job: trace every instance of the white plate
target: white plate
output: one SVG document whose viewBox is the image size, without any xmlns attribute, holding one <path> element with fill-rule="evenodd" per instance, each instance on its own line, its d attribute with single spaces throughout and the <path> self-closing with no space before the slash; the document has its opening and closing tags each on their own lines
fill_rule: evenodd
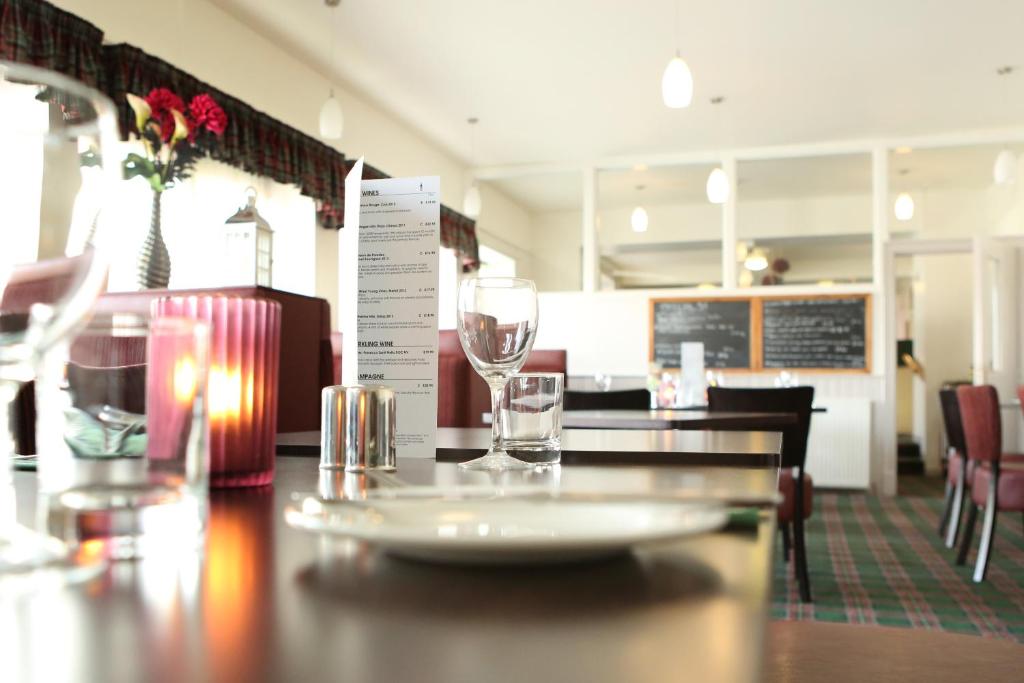
<svg viewBox="0 0 1024 683">
<path fill-rule="evenodd" d="M 724 506 L 711 502 L 686 502 L 619 500 L 603 501 L 556 498 L 545 496 L 451 499 L 411 499 L 395 498 L 364 501 L 327 501 L 311 496 L 285 508 L 285 521 L 294 528 L 315 532 L 329 533 L 367 542 L 391 554 L 435 562 L 470 564 L 547 563 L 599 558 L 622 553 L 639 544 L 673 540 L 718 529 L 728 520 Z"/>
</svg>

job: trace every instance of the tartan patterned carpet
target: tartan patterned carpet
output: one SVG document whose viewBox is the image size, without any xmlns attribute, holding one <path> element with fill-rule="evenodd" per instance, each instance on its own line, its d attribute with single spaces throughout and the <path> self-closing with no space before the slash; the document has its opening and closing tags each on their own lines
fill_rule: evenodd
<svg viewBox="0 0 1024 683">
<path fill-rule="evenodd" d="M 783 620 L 810 620 L 939 630 L 1014 640 L 1024 643 L 1024 535 L 1020 513 L 1000 513 L 987 581 L 979 585 L 971 580 L 980 526 L 979 518 L 972 551 L 965 566 L 955 566 L 955 552 L 944 547 L 936 532 L 943 499 L 913 495 L 885 498 L 861 494 L 815 492 L 815 509 L 806 529 L 813 604 L 801 605 L 792 564 L 782 563 L 781 540 L 777 539 L 777 558 L 774 574 L 772 618 Z"/>
</svg>

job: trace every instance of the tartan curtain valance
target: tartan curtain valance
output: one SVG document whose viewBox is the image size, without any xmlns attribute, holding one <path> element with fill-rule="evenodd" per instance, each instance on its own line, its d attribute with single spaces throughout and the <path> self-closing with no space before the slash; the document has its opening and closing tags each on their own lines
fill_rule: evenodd
<svg viewBox="0 0 1024 683">
<path fill-rule="evenodd" d="M 323 227 L 339 227 L 343 214 L 343 186 L 346 169 L 344 155 L 333 148 L 265 114 L 177 68 L 131 45 L 120 44 L 103 47 L 104 75 L 101 86 L 118 107 L 122 136 L 134 129 L 134 117 L 124 95 L 130 93 L 145 96 L 152 88 L 167 87 L 188 102 L 195 94 L 208 93 L 219 103 L 227 115 L 229 123 L 221 141 L 209 151 L 212 158 L 248 172 L 298 186 L 301 193 L 316 200 L 318 220 Z"/>
<path fill-rule="evenodd" d="M 91 86 L 98 85 L 102 72 L 102 47 L 103 32 L 92 24 L 72 14 L 40 0 L 0 0 L 0 59 L 33 65 L 62 73 Z"/>
<path fill-rule="evenodd" d="M 442 246 L 452 249 L 459 255 L 463 271 L 468 272 L 479 268 L 479 253 L 475 227 L 475 221 L 451 209 L 445 205 L 441 205 L 440 212 L 440 242 Z M 391 176 L 364 162 L 362 178 L 367 180 L 386 179 Z M 347 169 L 351 169 L 355 162 L 349 159 L 346 163 Z"/>
<path fill-rule="evenodd" d="M 134 117 L 124 95 L 130 93 L 144 96 L 155 87 L 167 87 L 187 101 L 202 91 L 214 97 L 228 116 L 229 124 L 221 141 L 209 152 L 211 157 L 247 172 L 298 186 L 303 194 L 316 200 L 318 221 L 324 228 L 341 228 L 344 206 L 344 179 L 351 162 L 347 166 L 343 153 L 265 114 L 139 48 L 125 44 L 102 46 L 103 32 L 86 21 L 43 0 L 0 0 L 0 59 L 28 63 L 61 72 L 104 91 L 117 105 L 122 136 L 133 130 Z M 445 206 L 441 205 L 441 244 L 458 252 L 465 271 L 478 267 L 478 246 L 474 221 Z M 370 179 L 390 177 L 372 166 L 364 165 L 364 177 Z"/>
</svg>

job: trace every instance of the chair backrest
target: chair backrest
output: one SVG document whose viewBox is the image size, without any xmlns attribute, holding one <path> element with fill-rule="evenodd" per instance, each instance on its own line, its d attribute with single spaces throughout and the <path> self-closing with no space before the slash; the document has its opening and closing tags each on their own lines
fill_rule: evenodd
<svg viewBox="0 0 1024 683">
<path fill-rule="evenodd" d="M 563 401 L 564 410 L 647 410 L 650 406 L 650 392 L 646 389 L 633 389 L 601 392 L 565 391 Z"/>
<path fill-rule="evenodd" d="M 956 388 L 946 388 L 939 391 L 939 396 L 942 415 L 948 445 L 962 455 L 966 450 L 963 427 Z"/>
<path fill-rule="evenodd" d="M 972 460 L 987 462 L 998 462 L 1002 452 L 1002 435 L 998 393 L 994 386 L 988 385 L 979 386 L 961 386 L 957 388 L 957 395 L 965 439 L 967 457 Z"/>
<path fill-rule="evenodd" d="M 786 413 L 795 413 L 798 419 L 797 424 L 783 429 L 782 460 L 781 466 L 785 468 L 804 467 L 814 396 L 814 388 L 809 386 L 782 388 L 743 388 L 709 387 L 708 392 L 709 410 L 716 411 Z"/>
</svg>

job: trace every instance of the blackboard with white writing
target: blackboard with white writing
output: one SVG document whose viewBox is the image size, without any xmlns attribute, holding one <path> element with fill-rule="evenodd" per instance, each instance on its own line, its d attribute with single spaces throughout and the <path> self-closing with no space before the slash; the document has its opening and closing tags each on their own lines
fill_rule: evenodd
<svg viewBox="0 0 1024 683">
<path fill-rule="evenodd" d="M 865 297 L 842 298 L 763 299 L 762 338 L 764 369 L 801 368 L 867 370 L 868 341 L 867 336 L 867 301 Z"/>
<path fill-rule="evenodd" d="M 680 364 L 680 343 L 685 342 L 704 342 L 705 368 L 749 368 L 751 363 L 751 308 L 749 300 L 696 301 L 692 300 L 654 300 L 652 304 L 653 360 L 668 368 L 678 368 Z"/>
</svg>

